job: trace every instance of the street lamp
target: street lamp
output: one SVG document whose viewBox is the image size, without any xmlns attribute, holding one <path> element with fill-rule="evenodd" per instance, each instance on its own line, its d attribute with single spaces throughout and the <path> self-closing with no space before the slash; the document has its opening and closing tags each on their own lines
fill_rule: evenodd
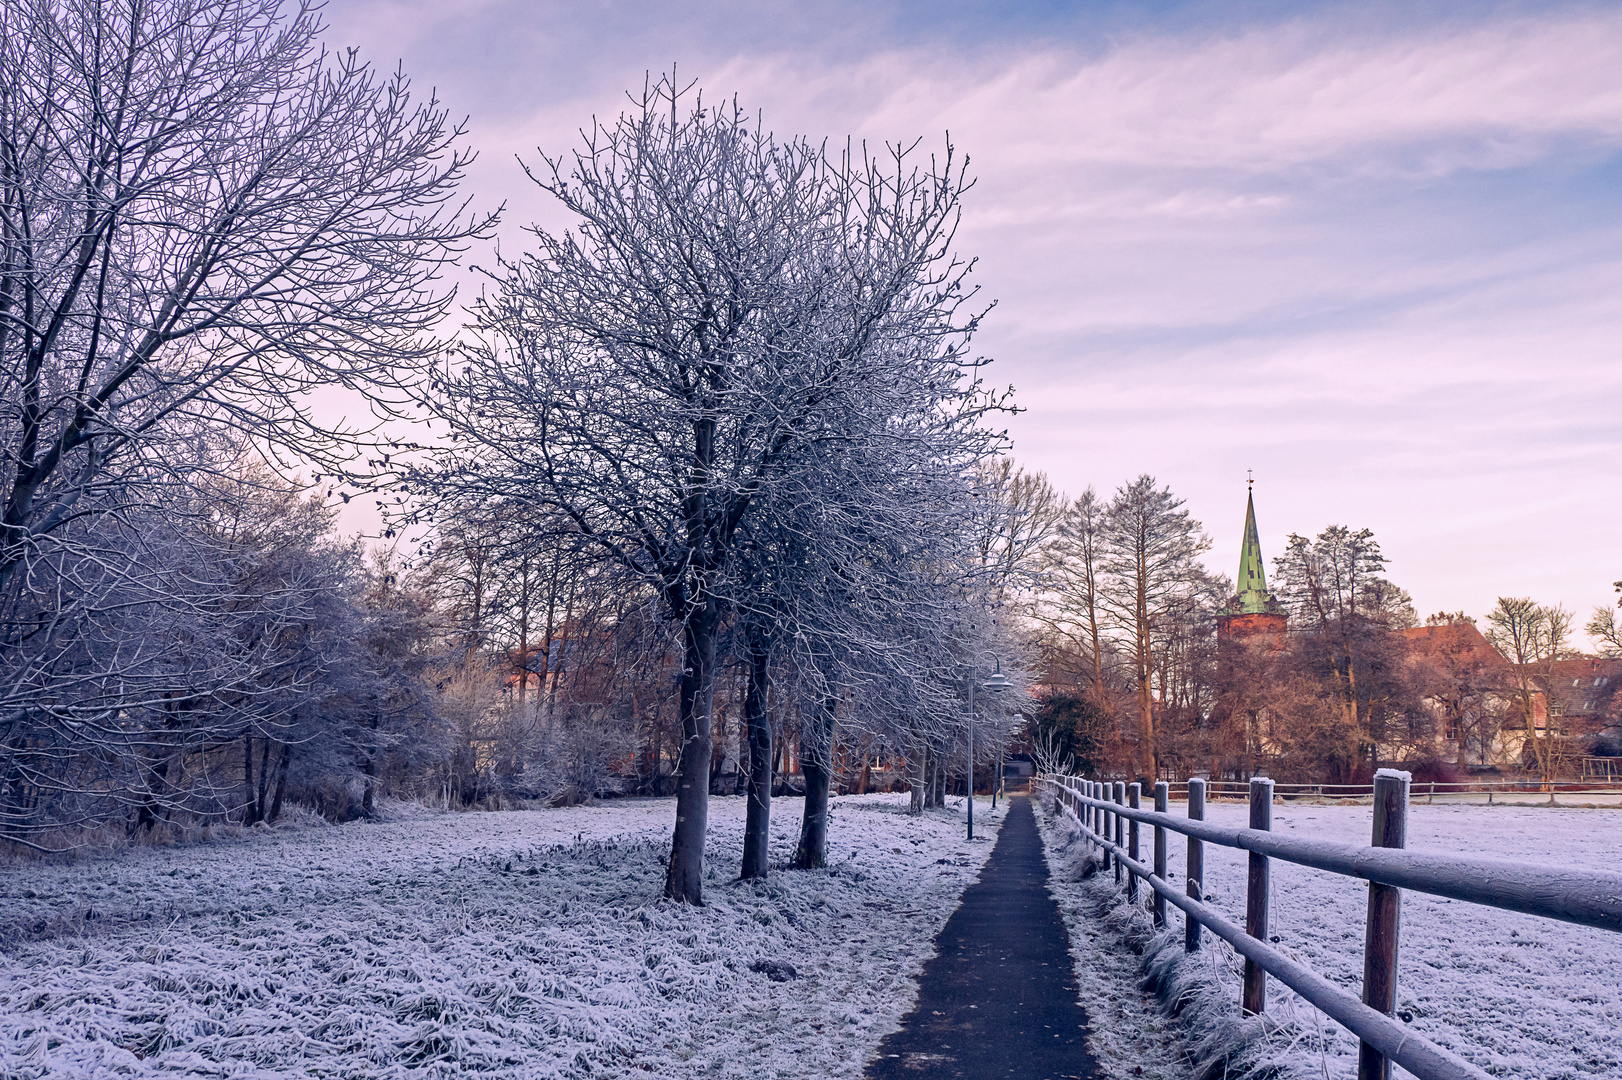
<svg viewBox="0 0 1622 1080">
<path fill-rule="evenodd" d="M 967 816 L 967 838 L 972 841 L 973 837 L 973 819 L 974 729 L 975 713 L 974 694 L 978 679 L 976 658 L 971 664 L 971 676 L 968 689 L 968 704 L 969 708 L 967 744 L 968 745 L 966 798 Z M 997 659 L 995 673 L 985 681 L 985 688 L 994 692 L 1001 692 L 1013 685 L 1000 671 L 1000 659 Z"/>
</svg>

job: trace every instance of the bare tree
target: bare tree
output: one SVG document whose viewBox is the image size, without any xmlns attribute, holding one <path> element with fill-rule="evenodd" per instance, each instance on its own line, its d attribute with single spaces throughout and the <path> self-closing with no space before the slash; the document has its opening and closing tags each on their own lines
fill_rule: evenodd
<svg viewBox="0 0 1622 1080">
<path fill-rule="evenodd" d="M 1124 640 L 1124 648 L 1132 663 L 1137 707 L 1137 766 L 1141 776 L 1158 776 L 1157 747 L 1152 681 L 1156 671 L 1157 630 L 1172 608 L 1180 605 L 1204 576 L 1194 561 L 1211 543 L 1169 488 L 1158 487 L 1154 478 L 1145 474 L 1117 490 L 1103 516 L 1101 534 L 1106 584 L 1099 597 Z"/>
<path fill-rule="evenodd" d="M 975 464 L 996 442 L 975 424 L 941 424 L 934 405 L 919 410 L 920 397 L 892 415 L 854 412 L 842 419 L 843 443 L 806 449 L 807 463 L 762 497 L 754 517 L 742 527 L 737 611 L 752 672 L 746 711 L 750 718 L 751 774 L 769 779 L 770 734 L 761 667 L 768 652 L 777 656 L 788 677 L 779 681 L 799 699 L 799 755 L 807 786 L 796 867 L 820 867 L 826 860 L 828 801 L 836 780 L 839 718 L 850 733 L 893 742 L 892 710 L 927 715 L 954 711 L 942 673 L 939 622 L 960 612 L 963 587 L 983 588 L 985 573 L 975 557 Z M 746 833 L 744 877 L 762 874 L 770 787 L 752 780 Z"/>
<path fill-rule="evenodd" d="M 1291 625 L 1329 683 L 1331 696 L 1343 713 L 1343 729 L 1357 732 L 1370 767 L 1377 767 L 1382 736 L 1392 721 L 1416 716 L 1417 695 L 1406 674 L 1407 644 L 1394 630 L 1413 626 L 1416 620 L 1408 594 L 1381 576 L 1387 562 L 1372 531 L 1336 525 L 1326 528 L 1314 540 L 1291 533 L 1284 553 L 1275 560 L 1274 586 L 1279 597 L 1290 609 Z"/>
<path fill-rule="evenodd" d="M 1556 721 L 1564 705 L 1556 685 L 1555 663 L 1568 657 L 1572 615 L 1559 605 L 1546 606 L 1524 597 L 1500 597 L 1488 617 L 1488 640 L 1512 662 L 1514 684 L 1525 733 L 1523 752 L 1534 760 L 1544 787 L 1554 802 L 1554 784 L 1567 757 L 1567 742 Z"/>
<path fill-rule="evenodd" d="M 1102 540 L 1105 506 L 1090 485 L 1080 496 L 1063 504 L 1063 515 L 1048 553 L 1048 563 L 1043 576 L 1044 594 L 1035 614 L 1049 638 L 1063 652 L 1080 657 L 1086 670 L 1082 677 L 1093 706 L 1113 715 L 1113 702 L 1105 684 L 1108 643 L 1102 599 L 1104 554 Z M 1049 659 L 1050 668 L 1059 668 L 1058 659 Z"/>
<path fill-rule="evenodd" d="M 456 147 L 459 131 L 434 100 L 415 102 L 404 74 L 381 78 L 351 54 L 326 54 L 316 6 L 261 0 L 0 1 L 0 592 L 0 664 L 16 694 L 0 710 L 0 726 L 22 724 L 72 708 L 76 732 L 110 731 L 160 698 L 190 716 L 199 701 L 232 702 L 256 681 L 251 650 L 185 646 L 174 639 L 186 617 L 222 626 L 205 593 L 225 587 L 209 573 L 192 582 L 169 561 L 184 547 L 219 543 L 198 520 L 245 441 L 270 458 L 292 452 L 334 470 L 350 457 L 361 432 L 333 430 L 313 417 L 311 391 L 334 386 L 405 404 L 396 374 L 436 350 L 429 336 L 451 297 L 435 277 L 489 222 L 465 220 L 451 201 L 468 155 Z M 190 667 L 174 662 L 167 688 L 146 653 L 160 640 L 197 657 L 232 657 L 237 669 Z M 138 631 L 130 611 L 167 624 Z M 97 692 L 81 694 L 95 669 Z"/>
<path fill-rule="evenodd" d="M 1016 600 L 1028 602 L 1042 583 L 1048 549 L 1060 534 L 1067 507 L 1044 473 L 1027 471 L 1005 455 L 980 467 L 975 475 L 978 510 L 974 540 L 976 568 L 1000 604 Z"/>
<path fill-rule="evenodd" d="M 1075 767 L 1075 756 L 1063 747 L 1063 737 L 1058 728 L 1052 725 L 1039 728 L 1031 743 L 1031 757 L 1038 775 L 1069 775 Z"/>
<path fill-rule="evenodd" d="M 320 458 L 349 452 L 311 416 L 307 393 L 318 386 L 385 387 L 397 368 L 427 355 L 450 293 L 432 288 L 437 273 L 486 222 L 469 222 L 446 210 L 468 155 L 453 148 L 459 133 L 436 102 L 415 103 L 403 74 L 381 79 L 350 52 L 333 58 L 319 48 L 317 8 L 256 0 L 170 0 L 154 3 L 5 1 L 0 15 L 0 362 L 8 408 L 4 444 L 9 474 L 0 524 L 0 584 L 7 580 L 38 545 L 143 468 L 162 467 L 144 450 L 172 419 L 224 424 Z"/>
<path fill-rule="evenodd" d="M 1616 606 L 1596 608 L 1584 629 L 1599 646 L 1604 655 L 1611 658 L 1622 657 L 1622 622 L 1617 619 L 1617 609 L 1622 603 Z M 1622 594 L 1622 582 L 1615 582 L 1615 589 Z"/>
<path fill-rule="evenodd" d="M 680 780 L 666 896 L 699 904 L 711 751 L 710 722 L 720 631 L 736 596 L 738 532 L 766 493 L 815 461 L 808 449 L 845 445 L 851 417 L 931 416 L 933 423 L 971 427 L 981 393 L 963 348 L 977 318 L 967 313 L 966 265 L 951 254 L 959 199 L 967 184 L 952 154 L 920 171 L 901 147 L 883 162 L 847 153 L 836 160 L 805 140 L 779 143 L 734 105 L 712 108 L 667 80 L 646 89 L 636 109 L 587 133 L 585 148 L 568 158 L 548 159 L 536 181 L 577 218 L 578 232 L 558 235 L 535 229 L 537 252 L 510 266 L 497 294 L 477 309 L 483 340 L 437 380 L 437 404 L 456 444 L 417 489 L 549 505 L 566 515 L 594 550 L 646 583 L 683 634 Z M 884 423 L 869 418 L 858 430 L 879 431 Z"/>
</svg>

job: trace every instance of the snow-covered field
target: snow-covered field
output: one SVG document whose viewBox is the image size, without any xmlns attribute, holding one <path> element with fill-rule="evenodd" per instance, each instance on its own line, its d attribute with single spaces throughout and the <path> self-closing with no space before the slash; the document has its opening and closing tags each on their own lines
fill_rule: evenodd
<svg viewBox="0 0 1622 1080">
<path fill-rule="evenodd" d="M 1497 1076 L 1534 1080 L 1622 1077 L 1622 935 L 1408 892 L 1404 896 L 1397 1010 L 1418 1032 Z M 1622 855 L 1622 810 L 1419 804 L 1410 809 L 1408 847 L 1505 858 L 1537 864 L 1615 870 Z M 1366 883 L 1274 860 L 1271 930 L 1279 945 L 1323 975 L 1351 988 L 1361 989 Z M 1275 981 L 1269 981 L 1268 1013 L 1284 1025 L 1273 1037 L 1272 1057 L 1297 1075 L 1339 1080 L 1356 1074 L 1357 1040 Z M 1275 831 L 1367 844 L 1372 830 L 1370 806 L 1276 806 L 1273 811 Z M 1207 900 L 1242 924 L 1245 894 L 1245 852 L 1206 845 Z M 1236 1016 L 1240 959 L 1220 941 L 1201 951 L 1208 979 L 1222 986 Z M 1208 807 L 1208 820 L 1233 827 L 1246 824 L 1247 807 L 1226 802 Z M 1182 882 L 1183 838 L 1171 835 L 1169 864 L 1174 881 Z M 1180 940 L 1182 917 L 1173 909 L 1169 920 Z M 1076 918 L 1083 905 L 1069 904 L 1066 917 Z M 1143 829 L 1143 850 L 1148 858 L 1150 830 Z M 1101 887 L 1096 879 L 1070 888 Z"/>
<path fill-rule="evenodd" d="M 937 933 L 991 850 L 990 841 L 964 842 L 960 814 L 906 815 L 903 796 L 837 798 L 830 827 L 830 869 L 812 872 L 774 871 L 768 883 L 737 883 L 744 800 L 712 799 L 704 910 L 659 902 L 674 803 L 633 800 L 577 809 L 485 814 L 399 815 L 389 822 L 251 832 L 191 847 L 134 850 L 73 865 L 13 864 L 0 884 L 0 1077 L 335 1076 L 852 1077 L 915 1000 L 916 978 Z M 787 860 L 800 817 L 799 799 L 774 803 L 773 860 Z M 774 979 L 754 968 L 759 961 L 787 962 L 797 975 Z M 975 816 L 992 838 L 1001 819 L 980 805 Z"/>
</svg>

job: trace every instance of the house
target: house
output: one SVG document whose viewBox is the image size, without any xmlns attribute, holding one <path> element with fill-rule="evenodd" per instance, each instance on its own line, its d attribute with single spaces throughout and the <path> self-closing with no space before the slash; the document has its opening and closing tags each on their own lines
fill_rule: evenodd
<svg viewBox="0 0 1622 1080">
<path fill-rule="evenodd" d="M 1486 769 L 1507 765 L 1519 766 L 1524 738 L 1515 669 L 1468 618 L 1396 631 L 1407 643 L 1411 661 L 1422 668 L 1418 674 L 1429 690 L 1423 701 L 1437 721 L 1438 755 L 1463 768 Z M 1541 698 L 1534 703 L 1541 712 Z"/>
<path fill-rule="evenodd" d="M 1408 642 L 1412 661 L 1425 667 L 1420 674 L 1431 690 L 1423 700 L 1438 722 L 1438 752 L 1444 759 L 1471 770 L 1524 767 L 1531 755 L 1527 737 L 1567 739 L 1573 742 L 1565 756 L 1574 771 L 1585 757 L 1622 754 L 1622 660 L 1580 655 L 1537 665 L 1515 665 L 1502 655 L 1468 618 L 1398 631 Z M 1522 694 L 1531 699 L 1532 731 L 1527 732 Z"/>
</svg>

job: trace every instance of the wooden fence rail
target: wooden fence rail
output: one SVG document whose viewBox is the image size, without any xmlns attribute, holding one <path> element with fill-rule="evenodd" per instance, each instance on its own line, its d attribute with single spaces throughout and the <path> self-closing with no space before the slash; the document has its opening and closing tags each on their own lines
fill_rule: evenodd
<svg viewBox="0 0 1622 1080">
<path fill-rule="evenodd" d="M 1433 800 L 1437 797 L 1484 796 L 1490 803 L 1495 797 L 1556 796 L 1622 796 L 1622 765 L 1614 773 L 1603 775 L 1595 774 L 1578 780 L 1562 779 L 1545 784 L 1536 777 L 1514 777 L 1460 781 L 1411 781 L 1411 798 Z M 1368 800 L 1372 798 L 1375 785 L 1371 783 L 1351 784 L 1302 783 L 1275 781 L 1274 796 L 1285 799 L 1320 799 L 1328 801 Z M 1207 799 L 1249 800 L 1248 781 L 1207 781 L 1205 788 Z M 1170 798 L 1180 802 L 1186 797 L 1187 781 L 1169 780 Z"/>
<path fill-rule="evenodd" d="M 1486 1072 L 1419 1036 L 1393 1017 L 1396 995 L 1402 889 L 1622 932 L 1622 874 L 1561 869 L 1492 859 L 1408 851 L 1405 847 L 1410 774 L 1382 769 L 1373 786 L 1375 817 L 1371 847 L 1277 835 L 1270 831 L 1274 783 L 1261 777 L 1250 781 L 1250 828 L 1238 829 L 1204 822 L 1206 783 L 1196 778 L 1187 782 L 1188 818 L 1167 813 L 1168 783 L 1155 784 L 1153 812 L 1140 809 L 1141 786 L 1052 775 L 1038 777 L 1035 785 L 1049 789 L 1121 882 L 1124 872 L 1130 900 L 1135 900 L 1139 878 L 1154 891 L 1154 925 L 1163 926 L 1167 901 L 1185 912 L 1185 950 L 1198 950 L 1202 925 L 1226 941 L 1246 960 L 1241 1010 L 1257 1014 L 1265 1009 L 1265 978 L 1272 975 L 1360 1038 L 1359 1080 L 1388 1080 L 1393 1061 L 1423 1080 L 1487 1080 Z M 1285 955 L 1267 943 L 1270 900 L 1269 860 L 1275 858 L 1370 882 L 1364 953 L 1364 991 L 1361 999 Z M 1203 903 L 1205 842 L 1248 851 L 1246 924 L 1243 929 Z M 1165 834 L 1169 829 L 1188 837 L 1185 891 L 1166 880 Z M 1138 860 L 1138 825 L 1154 827 L 1154 866 Z M 1130 846 L 1122 831 L 1131 822 Z"/>
</svg>

